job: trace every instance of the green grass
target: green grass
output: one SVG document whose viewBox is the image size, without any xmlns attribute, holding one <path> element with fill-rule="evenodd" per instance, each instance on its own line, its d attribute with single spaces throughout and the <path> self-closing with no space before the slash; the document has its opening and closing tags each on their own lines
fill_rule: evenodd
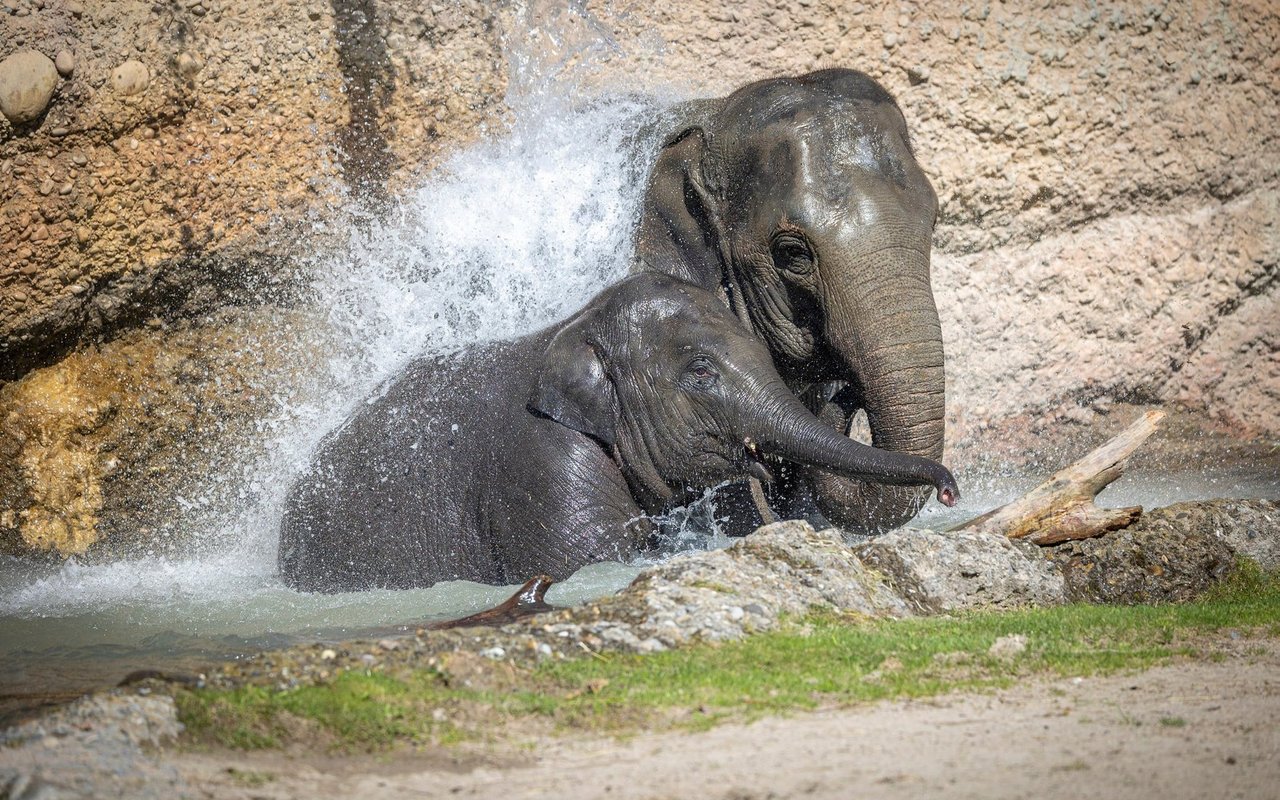
<svg viewBox="0 0 1280 800">
<path fill-rule="evenodd" d="M 180 716 L 194 738 L 236 748 L 275 747 L 315 736 L 340 748 L 380 749 L 401 742 L 450 741 L 495 730 L 511 719 L 538 719 L 553 727 L 589 728 L 620 734 L 645 726 L 668 724 L 698 729 L 724 719 L 890 698 L 927 696 L 955 690 L 1000 687 L 1034 674 L 1076 676 L 1144 668 L 1179 655 L 1197 656 L 1196 638 L 1218 629 L 1240 628 L 1280 637 L 1280 578 L 1246 565 L 1201 601 L 1179 605 L 1123 607 L 1079 605 L 1008 612 L 977 612 L 948 617 L 868 622 L 832 614 L 815 614 L 777 631 L 718 646 L 701 646 L 646 656 L 614 655 L 551 663 L 516 673 L 505 690 L 449 688 L 435 671 L 423 670 L 398 678 L 349 671 L 325 685 L 280 692 L 256 688 L 178 693 Z M 1027 637 L 1027 649 L 1004 661 L 987 654 L 994 641 L 1012 633 Z"/>
</svg>

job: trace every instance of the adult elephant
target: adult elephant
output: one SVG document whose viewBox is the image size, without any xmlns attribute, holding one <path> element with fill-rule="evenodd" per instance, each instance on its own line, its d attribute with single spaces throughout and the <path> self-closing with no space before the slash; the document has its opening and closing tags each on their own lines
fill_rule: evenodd
<svg viewBox="0 0 1280 800">
<path fill-rule="evenodd" d="M 822 418 L 847 433 L 857 409 L 864 409 L 876 447 L 938 459 L 942 454 L 944 435 L 944 374 L 941 332 L 930 282 L 930 246 L 937 210 L 937 196 L 912 151 L 905 119 L 891 94 L 864 73 L 846 69 L 828 70 L 752 83 L 721 99 L 696 101 L 680 106 L 650 177 L 636 246 L 642 269 L 666 273 L 718 292 L 739 318 L 766 342 L 782 377 Z M 927 497 L 917 488 L 871 484 L 812 468 L 794 471 L 769 498 L 782 516 L 827 519 L 849 531 L 879 533 L 913 518 Z"/>
</svg>

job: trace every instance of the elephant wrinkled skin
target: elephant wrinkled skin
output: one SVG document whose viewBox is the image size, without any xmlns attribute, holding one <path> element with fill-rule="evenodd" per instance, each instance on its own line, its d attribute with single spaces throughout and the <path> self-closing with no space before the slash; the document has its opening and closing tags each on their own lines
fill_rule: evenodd
<svg viewBox="0 0 1280 800">
<path fill-rule="evenodd" d="M 937 211 L 937 195 L 913 155 L 905 120 L 894 99 L 870 77 L 848 69 L 828 69 L 804 75 L 755 82 L 722 99 L 694 101 L 671 110 L 670 132 L 650 176 L 637 244 L 639 269 L 667 273 L 715 292 L 767 346 L 783 379 L 829 424 L 847 434 L 857 410 L 864 409 L 876 447 L 940 459 L 944 435 L 944 382 L 941 331 L 930 282 L 930 247 Z M 911 519 L 927 497 L 918 489 L 868 484 L 817 467 L 786 471 L 769 498 L 780 515 L 834 523 L 850 531 L 877 534 Z"/>
<path fill-rule="evenodd" d="M 279 564 L 285 583 L 302 590 L 332 591 L 421 586 L 452 579 L 511 584 L 541 572 L 560 580 L 589 562 L 630 557 L 649 544 L 652 530 L 646 519 L 724 480 L 750 475 L 770 480 L 765 458 L 823 467 L 846 477 L 896 484 L 935 486 L 942 502 L 954 503 L 959 491 L 945 467 L 924 457 L 887 452 L 852 441 L 820 422 L 784 384 L 763 344 L 744 329 L 714 294 L 667 276 L 639 273 L 602 292 L 573 318 L 518 340 L 475 346 L 453 357 L 418 359 L 321 444 L 309 470 L 292 488 L 282 523 Z"/>
</svg>

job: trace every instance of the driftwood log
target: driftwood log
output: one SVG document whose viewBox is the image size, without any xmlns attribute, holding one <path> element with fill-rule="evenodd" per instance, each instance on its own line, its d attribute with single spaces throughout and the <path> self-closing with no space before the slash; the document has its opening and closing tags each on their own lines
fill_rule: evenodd
<svg viewBox="0 0 1280 800">
<path fill-rule="evenodd" d="M 1131 525 L 1142 513 L 1142 506 L 1103 510 L 1094 504 L 1095 497 L 1104 488 L 1122 475 L 1122 462 L 1154 432 L 1164 415 L 1163 411 L 1149 411 L 1118 435 L 1061 471 L 1028 493 L 1009 503 L 952 529 L 1001 534 L 1013 539 L 1024 539 L 1045 546 L 1072 540 L 1093 538 Z"/>
</svg>

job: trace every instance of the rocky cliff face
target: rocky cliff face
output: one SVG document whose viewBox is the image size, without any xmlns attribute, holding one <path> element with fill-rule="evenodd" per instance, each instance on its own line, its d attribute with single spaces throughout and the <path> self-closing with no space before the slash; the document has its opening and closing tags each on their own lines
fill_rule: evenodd
<svg viewBox="0 0 1280 800">
<path fill-rule="evenodd" d="M 269 397 L 299 380 L 301 354 L 261 352 L 306 320 L 290 310 L 297 228 L 357 202 L 377 207 L 441 157 L 503 120 L 504 36 L 526 53 L 590 54 L 602 86 L 721 94 L 752 78 L 842 64 L 868 71 L 897 95 L 942 203 L 933 275 L 947 342 L 951 443 L 964 445 L 1010 424 L 1089 424 L 1118 400 L 1170 404 L 1203 410 L 1240 436 L 1280 435 L 1280 54 L 1280 17 L 1268 3 L 1113 4 L 1097 8 L 1024 2 L 951 4 L 753 0 L 733 7 L 702 0 L 646 8 L 589 2 L 583 10 L 536 2 L 493 9 L 479 2 L 320 2 L 0 0 L 0 382 L 0 551 L 80 552 L 96 541 L 154 528 L 174 511 L 169 477 L 211 471 L 220 457 L 198 442 L 249 436 Z"/>
<path fill-rule="evenodd" d="M 342 205 L 379 204 L 453 147 L 467 143 L 501 116 L 505 74 L 492 15 L 482 3 L 288 2 L 15 0 L 0 4 L 0 295 L 0 486 L 0 551 L 78 553 L 102 539 L 148 539 L 179 513 L 177 484 L 212 473 L 269 408 L 273 396 L 288 390 L 307 362 L 281 358 L 300 319 L 275 308 L 290 298 L 297 233 Z"/>
</svg>

